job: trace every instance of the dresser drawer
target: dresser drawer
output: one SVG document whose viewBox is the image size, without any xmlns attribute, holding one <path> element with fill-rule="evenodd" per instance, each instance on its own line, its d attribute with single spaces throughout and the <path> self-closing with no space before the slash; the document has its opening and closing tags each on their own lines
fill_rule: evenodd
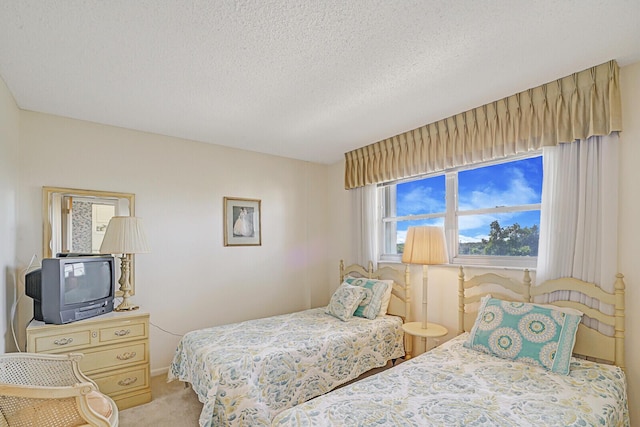
<svg viewBox="0 0 640 427">
<path fill-rule="evenodd" d="M 103 346 L 96 349 L 86 349 L 83 357 L 80 362 L 80 367 L 83 372 L 89 374 L 96 372 L 134 365 L 141 363 L 148 362 L 148 354 L 147 341 L 141 341 L 121 345 L 109 346 Z"/>
<path fill-rule="evenodd" d="M 98 384 L 101 391 L 113 398 L 121 410 L 151 401 L 148 313 L 136 311 L 134 312 L 115 312 L 63 325 L 46 324 L 40 321 L 32 320 L 27 327 L 27 351 L 39 353 L 83 353 L 84 357 L 80 361 L 80 369 Z"/>
<path fill-rule="evenodd" d="M 28 351 L 35 352 L 54 352 L 59 353 L 63 352 L 76 351 L 89 346 L 98 346 L 148 338 L 148 316 L 117 317 L 106 320 L 101 316 L 65 325 L 46 325 L 38 321 L 38 327 L 30 326 L 27 330 L 28 344 L 27 342 Z"/>
<path fill-rule="evenodd" d="M 150 387 L 149 371 L 149 367 L 144 365 L 133 368 L 116 371 L 98 375 L 90 376 L 97 384 L 101 392 L 105 393 L 113 397 L 119 394 Z"/>
<path fill-rule="evenodd" d="M 85 347 L 91 343 L 91 331 L 87 329 L 83 330 L 70 331 L 62 333 L 43 334 L 43 335 L 34 337 L 35 349 L 29 350 L 38 353 L 64 353 L 73 351 Z"/>
<path fill-rule="evenodd" d="M 142 320 L 137 321 L 123 322 L 119 325 L 99 329 L 99 341 L 102 343 L 110 343 L 134 339 L 147 337 L 147 332 L 148 334 L 146 323 Z"/>
</svg>

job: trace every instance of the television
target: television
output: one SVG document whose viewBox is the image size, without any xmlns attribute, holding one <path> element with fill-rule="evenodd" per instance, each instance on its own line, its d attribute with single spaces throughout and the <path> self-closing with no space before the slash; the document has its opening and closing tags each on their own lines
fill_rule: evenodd
<svg viewBox="0 0 640 427">
<path fill-rule="evenodd" d="M 34 319 L 52 324 L 64 324 L 107 313 L 112 311 L 115 293 L 115 260 L 113 256 L 100 255 L 102 256 L 69 256 L 43 259 L 41 267 L 26 274 L 25 279 L 25 294 L 33 299 Z"/>
</svg>

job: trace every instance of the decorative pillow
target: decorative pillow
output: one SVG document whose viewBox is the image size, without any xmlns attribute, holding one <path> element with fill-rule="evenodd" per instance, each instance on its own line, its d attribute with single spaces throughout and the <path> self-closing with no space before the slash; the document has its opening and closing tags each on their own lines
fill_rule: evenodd
<svg viewBox="0 0 640 427">
<path fill-rule="evenodd" d="M 324 312 L 344 321 L 353 316 L 354 312 L 362 300 L 367 297 L 367 290 L 361 287 L 351 285 L 347 283 L 343 283 L 333 294 L 329 304 Z"/>
<path fill-rule="evenodd" d="M 394 281 L 392 280 L 378 280 L 388 284 L 387 289 L 384 294 L 382 300 L 380 311 L 379 310 L 378 316 L 382 316 L 386 314 L 387 314 L 389 303 L 390 303 L 393 286 Z"/>
<path fill-rule="evenodd" d="M 573 314 L 582 317 L 584 313 L 582 311 L 569 307 L 562 307 L 551 304 L 531 303 L 535 306 L 539 307 L 546 308 L 562 312 L 568 314 Z"/>
<path fill-rule="evenodd" d="M 519 361 L 543 367 L 553 372 L 565 375 L 569 373 L 570 361 L 581 316 L 537 304 L 505 301 L 493 298 L 489 295 L 482 298 L 477 317 L 468 339 L 464 344 L 465 347 L 507 359 Z"/>
<path fill-rule="evenodd" d="M 370 319 L 375 319 L 378 315 L 385 314 L 388 306 L 391 295 L 391 290 L 393 281 L 389 280 L 378 280 L 363 278 L 356 278 L 347 276 L 344 281 L 352 285 L 362 287 L 370 291 L 365 299 L 360 304 L 353 315 Z M 387 293 L 389 294 L 385 306 L 384 302 Z"/>
</svg>

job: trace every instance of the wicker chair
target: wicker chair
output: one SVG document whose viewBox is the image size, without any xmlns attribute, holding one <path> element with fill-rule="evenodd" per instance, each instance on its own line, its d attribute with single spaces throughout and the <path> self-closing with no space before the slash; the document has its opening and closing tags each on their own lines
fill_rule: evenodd
<svg viewBox="0 0 640 427">
<path fill-rule="evenodd" d="M 80 372 L 78 362 L 83 354 L 54 355 L 29 353 L 9 353 L 0 355 L 0 427 L 29 426 L 47 427 L 62 426 L 95 426 L 106 427 L 118 425 L 118 410 L 113 400 L 107 396 L 99 392 L 96 383 Z"/>
</svg>

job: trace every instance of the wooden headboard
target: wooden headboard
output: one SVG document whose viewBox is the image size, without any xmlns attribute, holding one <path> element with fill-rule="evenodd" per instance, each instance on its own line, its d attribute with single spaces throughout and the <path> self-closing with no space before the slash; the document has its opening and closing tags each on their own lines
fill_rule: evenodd
<svg viewBox="0 0 640 427">
<path fill-rule="evenodd" d="M 536 286 L 531 286 L 531 278 L 528 270 L 524 270 L 522 282 L 492 273 L 483 274 L 465 279 L 464 268 L 459 267 L 458 286 L 459 333 L 470 331 L 477 315 L 477 304 L 484 295 L 489 294 L 497 298 L 514 301 L 537 302 L 542 300 L 548 295 L 557 291 L 574 291 L 607 304 L 614 306 L 615 314 L 611 315 L 576 301 L 558 300 L 548 303 L 561 307 L 569 307 L 582 311 L 586 317 L 597 319 L 600 323 L 614 327 L 614 336 L 606 335 L 581 323 L 578 330 L 574 350 L 576 356 L 614 364 L 622 368 L 625 368 L 624 351 L 624 298 L 625 286 L 622 274 L 617 274 L 613 294 L 605 292 L 594 284 L 573 278 L 562 278 L 550 280 Z M 493 290 L 485 291 L 481 289 L 491 285 Z M 472 289 L 476 292 L 468 296 Z"/>
<path fill-rule="evenodd" d="M 589 318 L 596 319 L 601 323 L 612 327 L 614 331 L 613 337 L 606 335 L 581 323 L 577 332 L 576 343 L 574 347 L 574 354 L 615 364 L 621 368 L 625 368 L 624 349 L 625 286 L 622 274 L 617 274 L 613 294 L 606 292 L 594 284 L 573 278 L 564 278 L 549 280 L 537 286 L 531 287 L 531 298 L 541 297 L 556 291 L 565 290 L 574 291 L 613 306 L 615 311 L 613 315 L 606 314 L 599 310 L 575 301 L 559 300 L 549 303 L 562 307 L 570 307 L 581 311 Z"/>
<path fill-rule="evenodd" d="M 486 273 L 465 279 L 464 270 L 462 265 L 459 270 L 458 303 L 458 334 L 465 332 L 470 332 L 477 316 L 477 306 L 481 298 L 490 293 L 494 297 L 504 300 L 530 302 L 530 294 L 531 280 L 529 270 L 525 268 L 522 282 L 507 277 L 492 273 Z M 467 290 L 477 290 L 473 295 L 467 295 Z M 489 290 L 489 285 L 496 285 Z"/>
<path fill-rule="evenodd" d="M 387 312 L 391 315 L 401 316 L 405 322 L 410 317 L 410 279 L 409 266 L 406 265 L 404 271 L 397 270 L 391 267 L 382 267 L 376 270 L 373 269 L 373 263 L 369 262 L 368 269 L 358 264 L 353 264 L 345 267 L 344 263 L 341 259 L 340 264 L 340 284 L 344 281 L 345 276 L 362 277 L 372 279 L 382 279 L 393 280 L 393 285 L 390 303 Z"/>
<path fill-rule="evenodd" d="M 409 321 L 410 313 L 411 293 L 409 265 L 405 265 L 404 271 L 399 270 L 388 266 L 379 268 L 376 270 L 373 269 L 373 263 L 370 261 L 367 268 L 357 264 L 353 264 L 345 267 L 344 263 L 341 259 L 340 264 L 340 284 L 344 281 L 345 276 L 360 277 L 372 279 L 389 279 L 393 280 L 393 285 L 391 297 L 387 312 L 387 314 L 398 316 L 402 318 L 403 322 Z M 406 334 L 404 342 L 406 352 L 410 354 L 412 350 L 412 339 Z"/>
</svg>

